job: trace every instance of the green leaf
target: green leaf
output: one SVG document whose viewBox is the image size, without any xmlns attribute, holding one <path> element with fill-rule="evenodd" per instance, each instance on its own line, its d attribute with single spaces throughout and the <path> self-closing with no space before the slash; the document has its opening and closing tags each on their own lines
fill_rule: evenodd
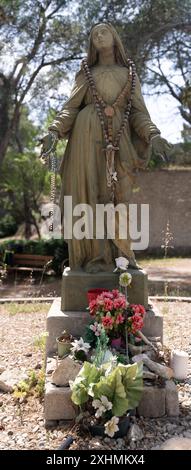
<svg viewBox="0 0 191 470">
<path fill-rule="evenodd" d="M 122 376 L 122 382 L 123 382 L 127 397 L 129 402 L 128 409 L 133 409 L 137 407 L 139 402 L 140 401 L 143 390 L 143 367 L 142 363 L 136 363 L 130 366 L 128 364 L 127 366 L 121 365 L 119 366 Z"/>
<path fill-rule="evenodd" d="M 97 369 L 93 364 L 86 362 L 85 361 L 83 367 L 80 371 L 72 385 L 71 384 L 72 394 L 71 399 L 75 404 L 80 405 L 84 404 L 88 400 L 89 396 L 91 393 L 93 385 L 100 380 L 100 378 L 103 373 L 102 369 Z"/>
</svg>

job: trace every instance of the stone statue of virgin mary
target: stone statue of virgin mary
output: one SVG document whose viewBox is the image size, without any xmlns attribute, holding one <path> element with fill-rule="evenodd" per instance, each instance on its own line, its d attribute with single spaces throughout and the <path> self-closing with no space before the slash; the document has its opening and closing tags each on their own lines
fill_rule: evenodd
<svg viewBox="0 0 191 470">
<path fill-rule="evenodd" d="M 151 120 L 142 95 L 139 81 L 133 61 L 126 54 L 118 34 L 112 25 L 108 23 L 100 23 L 92 27 L 89 40 L 89 46 L 87 57 L 82 60 L 81 68 L 76 75 L 74 84 L 70 97 L 65 103 L 62 110 L 56 117 L 49 128 L 49 132 L 42 140 L 42 155 L 51 148 L 56 146 L 58 139 L 68 139 L 66 149 L 61 164 L 60 171 L 62 186 L 61 185 L 60 205 L 62 216 L 62 224 L 67 223 L 64 214 L 64 196 L 72 196 L 73 209 L 77 204 L 87 204 L 91 206 L 95 220 L 96 215 L 96 205 L 112 203 L 116 207 L 120 202 L 128 206 L 130 202 L 135 169 L 140 168 L 146 168 L 152 152 L 166 159 L 170 148 L 168 142 L 160 136 L 160 131 Z M 86 238 L 78 239 L 74 236 L 68 240 L 69 256 L 69 263 L 71 270 L 83 270 L 90 273 L 113 271 L 115 265 L 115 258 L 120 255 L 127 258 L 130 268 L 138 268 L 131 246 L 131 241 L 129 235 L 124 239 L 119 238 L 119 219 L 116 215 L 115 237 L 98 239 L 95 233 L 91 239 Z"/>
</svg>

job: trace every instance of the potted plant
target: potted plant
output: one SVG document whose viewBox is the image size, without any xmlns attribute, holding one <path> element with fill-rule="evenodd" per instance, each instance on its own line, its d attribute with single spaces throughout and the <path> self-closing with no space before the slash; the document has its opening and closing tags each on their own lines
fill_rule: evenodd
<svg viewBox="0 0 191 470">
<path fill-rule="evenodd" d="M 72 335 L 68 334 L 65 329 L 60 336 L 56 338 L 58 355 L 60 357 L 62 357 L 70 353 L 71 347 L 72 349 L 72 344 L 71 344 L 73 339 Z"/>
<path fill-rule="evenodd" d="M 142 371 L 142 364 L 134 364 L 130 365 L 118 364 L 111 360 L 109 362 L 98 367 L 93 364 L 85 361 L 83 367 L 77 376 L 74 382 L 70 382 L 72 393 L 71 399 L 77 405 L 86 410 L 86 417 L 88 412 L 85 423 L 92 435 L 107 435 L 111 437 L 121 437 L 126 435 L 129 426 L 130 416 L 130 412 L 136 408 L 141 398 L 143 388 Z"/>
</svg>

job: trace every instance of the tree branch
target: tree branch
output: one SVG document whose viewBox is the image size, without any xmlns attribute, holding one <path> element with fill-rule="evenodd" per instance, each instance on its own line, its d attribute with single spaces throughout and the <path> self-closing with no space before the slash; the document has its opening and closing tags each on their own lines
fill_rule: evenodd
<svg viewBox="0 0 191 470">
<path fill-rule="evenodd" d="M 65 57 L 61 57 L 57 59 L 53 60 L 51 60 L 48 62 L 44 62 L 42 67 L 48 66 L 51 65 L 59 65 L 61 63 L 66 61 L 67 62 L 71 60 L 82 60 L 82 57 L 78 57 L 71 55 L 73 56 Z"/>
<path fill-rule="evenodd" d="M 59 3 L 61 4 L 57 5 L 57 7 L 53 10 L 52 11 L 49 15 L 46 16 L 48 17 L 46 17 L 48 20 L 52 18 L 55 14 L 56 13 L 60 10 L 60 8 L 64 6 L 63 3 Z"/>
<path fill-rule="evenodd" d="M 190 124 L 191 124 L 191 114 L 190 114 L 187 112 L 181 107 L 179 108 L 180 110 L 181 116 L 182 116 L 184 120 Z"/>
<path fill-rule="evenodd" d="M 149 67 L 147 67 L 147 69 L 156 75 L 163 80 L 164 83 L 166 84 L 170 91 L 173 97 L 179 101 L 180 102 L 181 102 L 178 93 L 177 95 L 173 88 L 170 84 L 168 80 L 164 74 L 161 68 L 161 66 L 159 66 L 159 69 L 161 73 L 158 72 L 154 70 Z"/>
</svg>

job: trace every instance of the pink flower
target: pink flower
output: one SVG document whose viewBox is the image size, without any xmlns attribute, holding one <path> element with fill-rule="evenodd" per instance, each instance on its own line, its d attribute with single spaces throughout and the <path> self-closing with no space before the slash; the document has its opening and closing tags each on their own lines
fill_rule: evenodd
<svg viewBox="0 0 191 470">
<path fill-rule="evenodd" d="M 144 306 L 143 305 L 139 305 L 139 313 L 142 315 L 144 315 L 146 311 L 145 310 Z"/>
<path fill-rule="evenodd" d="M 131 303 L 130 308 L 133 312 L 135 314 L 139 314 L 144 315 L 145 313 L 145 309 L 143 305 L 139 304 L 132 304 Z"/>
<path fill-rule="evenodd" d="M 117 289 L 113 289 L 112 292 L 114 298 L 117 298 L 120 294 L 119 290 Z"/>
<path fill-rule="evenodd" d="M 122 314 L 118 314 L 115 322 L 117 325 L 120 324 L 122 324 L 124 321 L 124 316 Z"/>
<path fill-rule="evenodd" d="M 132 332 L 135 333 L 136 333 L 137 330 L 141 330 L 143 326 L 143 320 L 141 316 L 137 314 L 135 314 L 132 318 L 131 316 L 132 324 Z"/>
<path fill-rule="evenodd" d="M 91 316 L 95 315 L 96 311 L 97 304 L 97 300 L 93 299 L 95 300 L 93 300 L 89 303 L 90 315 L 93 315 Z"/>
<path fill-rule="evenodd" d="M 104 307 L 105 311 L 111 311 L 113 309 L 114 305 L 113 301 L 111 299 L 107 298 L 104 300 Z"/>
<path fill-rule="evenodd" d="M 113 299 L 113 295 L 112 292 L 103 292 L 102 295 L 104 299 L 109 298 L 109 299 Z"/>
<path fill-rule="evenodd" d="M 104 316 L 106 317 L 102 317 L 102 325 L 103 325 L 105 329 L 112 329 L 113 327 L 113 322 L 114 322 L 113 318 L 112 318 L 108 316 Z"/>
<path fill-rule="evenodd" d="M 125 296 L 120 296 L 122 297 L 119 297 L 115 299 L 114 300 L 113 304 L 114 308 L 115 309 L 117 310 L 126 308 L 126 300 Z"/>
</svg>

